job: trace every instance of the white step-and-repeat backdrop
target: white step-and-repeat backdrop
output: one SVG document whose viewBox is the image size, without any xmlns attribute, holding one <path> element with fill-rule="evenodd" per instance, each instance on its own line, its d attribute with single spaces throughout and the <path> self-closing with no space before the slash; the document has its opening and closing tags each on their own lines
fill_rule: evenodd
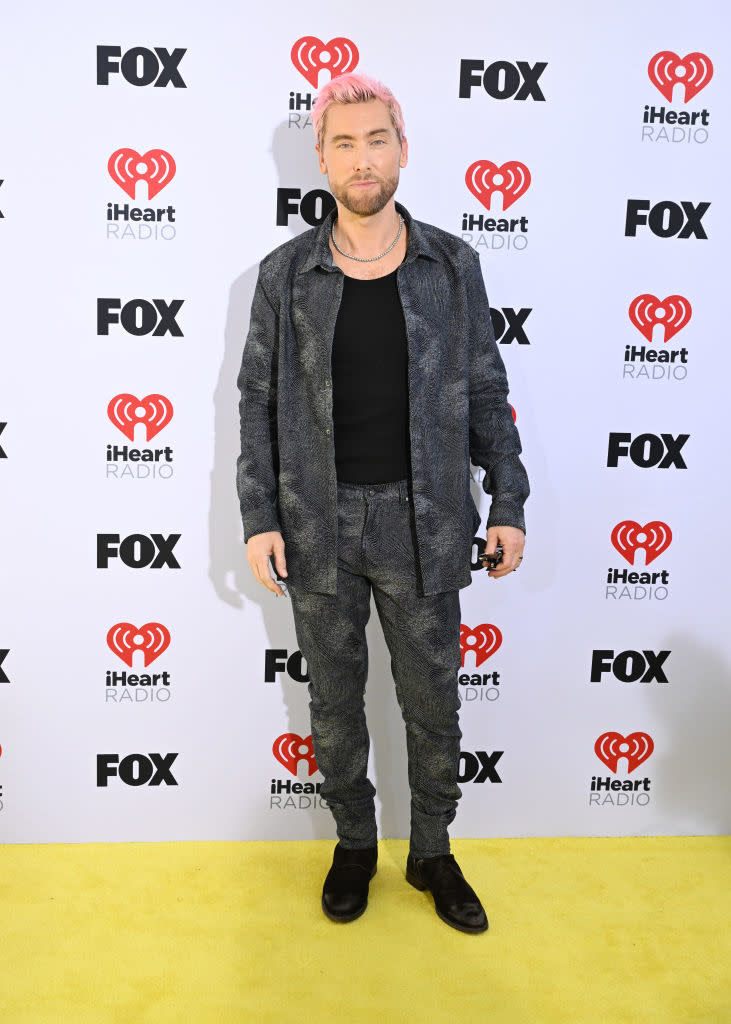
<svg viewBox="0 0 731 1024">
<path fill-rule="evenodd" d="M 110 7 L 78 1 L 7 13 L 0 42 L 2 95 L 0 451 L 2 603 L 0 623 L 0 838 L 9 842 L 304 838 L 335 836 L 331 816 L 318 795 L 320 773 L 302 754 L 309 734 L 307 667 L 298 653 L 290 605 L 253 582 L 246 559 L 235 489 L 238 419 L 236 382 L 259 260 L 276 245 L 318 223 L 332 201 L 318 168 L 309 113 L 319 85 L 355 68 L 387 82 L 402 103 L 411 153 L 396 196 L 414 216 L 465 238 L 479 252 L 531 482 L 522 570 L 496 583 L 479 570 L 461 595 L 463 631 L 461 787 L 453 836 L 713 834 L 729 831 L 728 518 L 726 266 L 728 245 L 728 18 L 723 3 L 505 3 L 319 4 L 139 3 Z M 376 611 L 368 626 L 371 665 L 367 702 L 382 835 L 409 834 L 405 740 Z M 476 469 L 473 492 L 485 520 L 489 505 Z"/>
</svg>

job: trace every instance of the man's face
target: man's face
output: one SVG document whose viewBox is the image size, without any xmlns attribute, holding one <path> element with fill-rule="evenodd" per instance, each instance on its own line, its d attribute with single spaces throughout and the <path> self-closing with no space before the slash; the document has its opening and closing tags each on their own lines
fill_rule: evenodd
<svg viewBox="0 0 731 1024">
<path fill-rule="evenodd" d="M 327 174 L 331 192 L 346 209 L 361 216 L 373 215 L 384 208 L 396 191 L 399 179 L 399 168 L 407 165 L 408 147 L 406 140 L 400 145 L 386 105 L 382 100 L 375 99 L 367 102 L 347 104 L 332 103 L 327 110 L 325 135 L 322 148 L 317 147 L 321 172 Z"/>
</svg>

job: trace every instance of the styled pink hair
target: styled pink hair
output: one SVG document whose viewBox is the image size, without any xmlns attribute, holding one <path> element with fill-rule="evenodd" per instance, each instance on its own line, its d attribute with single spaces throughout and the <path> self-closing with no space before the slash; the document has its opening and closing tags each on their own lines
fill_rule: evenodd
<svg viewBox="0 0 731 1024">
<path fill-rule="evenodd" d="M 312 110 L 312 121 L 317 143 L 322 151 L 327 110 L 331 103 L 357 103 L 380 99 L 386 104 L 400 144 L 405 136 L 404 120 L 400 105 L 390 90 L 381 82 L 366 75 L 353 72 L 334 77 L 320 90 Z"/>
</svg>

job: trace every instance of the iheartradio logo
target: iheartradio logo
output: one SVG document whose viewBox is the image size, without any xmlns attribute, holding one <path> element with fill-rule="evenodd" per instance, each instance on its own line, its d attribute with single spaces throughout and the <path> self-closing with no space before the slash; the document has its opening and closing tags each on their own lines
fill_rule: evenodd
<svg viewBox="0 0 731 1024">
<path fill-rule="evenodd" d="M 598 757 L 613 773 L 617 773 L 619 759 L 624 756 L 627 760 L 629 774 L 650 757 L 654 749 L 654 743 L 649 734 L 637 732 L 624 736 L 615 732 L 607 732 L 599 737 L 596 741 L 594 749 Z"/>
<path fill-rule="evenodd" d="M 672 540 L 672 533 L 670 528 L 667 524 L 660 521 L 652 521 L 642 526 L 634 521 L 624 521 L 617 524 L 614 528 L 611 535 L 611 542 L 618 552 L 633 566 L 636 552 L 641 549 L 645 551 L 645 565 L 649 565 L 653 561 L 668 548 Z"/>
<path fill-rule="evenodd" d="M 315 759 L 312 736 L 302 737 L 294 733 L 287 733 L 279 736 L 274 742 L 272 750 L 275 757 L 292 775 L 297 776 L 297 767 L 300 760 L 305 760 L 308 767 L 308 775 L 311 776 L 317 769 L 317 764 Z"/>
<path fill-rule="evenodd" d="M 114 152 L 110 157 L 108 163 L 108 170 L 111 177 L 134 202 L 137 183 L 141 181 L 147 182 L 148 200 L 152 200 L 172 179 L 176 172 L 176 164 L 171 154 L 161 149 L 152 149 L 143 154 L 129 148 L 123 148 Z"/>
<path fill-rule="evenodd" d="M 503 638 L 500 629 L 493 624 L 483 623 L 473 628 L 460 623 L 460 645 L 462 656 L 462 668 L 465 664 L 465 657 L 468 651 L 473 651 L 475 655 L 475 666 L 478 667 L 500 648 Z"/>
<path fill-rule="evenodd" d="M 110 420 L 130 441 L 134 442 L 135 427 L 141 423 L 145 426 L 147 442 L 155 437 L 170 421 L 173 415 L 173 406 L 169 399 L 160 394 L 152 394 L 140 399 L 130 394 L 123 393 L 114 397 L 109 403 L 107 411 Z"/>
<path fill-rule="evenodd" d="M 671 295 L 662 300 L 648 293 L 637 296 L 630 304 L 628 313 L 631 321 L 650 343 L 653 339 L 653 330 L 659 323 L 665 328 L 663 341 L 667 343 L 674 335 L 686 326 L 692 315 L 691 303 L 682 295 Z"/>
<path fill-rule="evenodd" d="M 673 99 L 673 90 L 678 83 L 684 87 L 684 103 L 688 103 L 709 83 L 713 75 L 713 64 L 707 56 L 699 52 L 692 52 L 682 58 L 672 51 L 661 51 L 651 58 L 648 65 L 648 73 L 650 80 L 658 89 L 670 104 Z"/>
<path fill-rule="evenodd" d="M 359 52 L 355 44 L 351 40 L 344 37 L 335 37 L 326 43 L 314 36 L 306 36 L 297 40 L 293 45 L 291 52 L 292 63 L 314 89 L 318 88 L 319 72 L 324 69 L 328 70 L 332 79 L 355 69 L 359 60 Z"/>
<path fill-rule="evenodd" d="M 163 624 L 156 622 L 149 622 L 139 627 L 127 622 L 121 622 L 112 626 L 107 633 L 107 643 L 110 650 L 125 662 L 129 667 L 133 667 L 133 657 L 135 652 L 142 651 L 144 658 L 144 667 L 148 666 L 160 656 L 170 646 L 171 636 L 169 631 Z"/>
<path fill-rule="evenodd" d="M 502 196 L 502 208 L 504 212 L 527 191 L 531 183 L 531 176 L 527 166 L 517 161 L 509 161 L 499 166 L 488 160 L 478 160 L 469 166 L 465 175 L 465 182 L 472 195 L 489 211 L 491 207 L 493 195 L 499 192 Z"/>
</svg>

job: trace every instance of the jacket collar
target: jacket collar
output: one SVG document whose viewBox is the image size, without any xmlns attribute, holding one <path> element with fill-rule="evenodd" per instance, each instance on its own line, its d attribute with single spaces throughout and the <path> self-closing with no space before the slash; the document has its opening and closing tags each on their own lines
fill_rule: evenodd
<svg viewBox="0 0 731 1024">
<path fill-rule="evenodd" d="M 315 232 L 311 249 L 297 273 L 303 273 L 318 266 L 328 271 L 332 271 L 337 268 L 333 261 L 329 243 L 330 232 L 337 213 L 336 206 L 326 216 Z M 438 260 L 439 256 L 435 248 L 430 244 L 418 222 L 414 220 L 407 209 L 395 200 L 395 209 L 403 216 L 408 232 L 407 250 L 403 263 L 407 263 L 419 256 L 423 256 L 430 259 Z"/>
</svg>

